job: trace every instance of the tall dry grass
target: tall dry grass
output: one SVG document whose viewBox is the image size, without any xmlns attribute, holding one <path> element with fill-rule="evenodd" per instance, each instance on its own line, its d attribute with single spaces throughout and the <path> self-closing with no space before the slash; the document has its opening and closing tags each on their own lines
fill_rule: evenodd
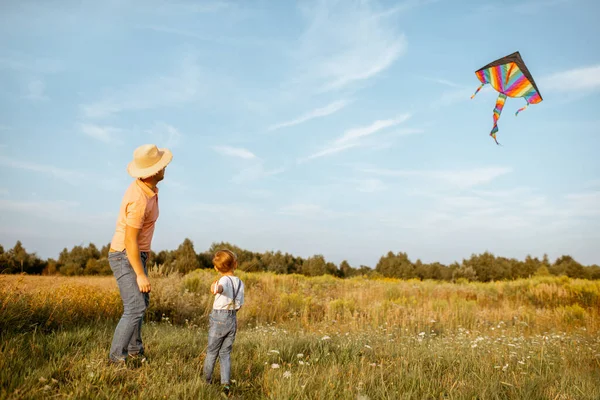
<svg viewBox="0 0 600 400">
<path fill-rule="evenodd" d="M 452 283 L 428 281 L 384 279 L 374 280 L 363 278 L 340 279 L 329 276 L 312 277 L 240 272 L 240 276 L 245 284 L 246 303 L 238 318 L 241 327 L 275 323 L 310 331 L 322 325 L 334 324 L 344 331 L 359 331 L 378 327 L 384 324 L 404 327 L 416 332 L 434 330 L 440 333 L 461 328 L 470 329 L 503 323 L 518 327 L 523 333 L 540 333 L 555 329 L 562 331 L 584 328 L 591 333 L 598 333 L 600 326 L 600 282 L 556 277 L 542 277 L 516 281 L 481 283 L 475 282 Z M 0 329 L 16 331 L 31 329 L 52 330 L 91 322 L 114 321 L 120 317 L 122 308 L 116 284 L 113 277 L 91 278 L 20 276 L 0 276 Z M 175 324 L 205 324 L 214 298 L 209 293 L 210 283 L 217 277 L 213 271 L 198 270 L 186 275 L 152 276 L 153 289 L 147 316 L 148 321 L 168 320 Z"/>
<path fill-rule="evenodd" d="M 600 399 L 600 341 L 599 336 L 600 282 L 549 277 L 507 282 L 477 283 L 448 283 L 355 278 L 343 280 L 327 276 L 311 278 L 298 275 L 277 275 L 266 273 L 239 273 L 246 286 L 246 303 L 238 316 L 240 325 L 233 351 L 232 370 L 234 398 L 273 399 L 493 399 L 516 398 L 539 399 Z M 116 369 L 106 363 L 110 341 L 122 309 L 115 278 L 11 276 L 0 276 L 0 398 L 215 398 L 219 387 L 206 385 L 202 379 L 202 365 L 207 339 L 207 316 L 213 301 L 208 289 L 216 274 L 203 269 L 184 276 L 151 273 L 153 288 L 143 336 L 150 363 L 137 369 Z"/>
</svg>

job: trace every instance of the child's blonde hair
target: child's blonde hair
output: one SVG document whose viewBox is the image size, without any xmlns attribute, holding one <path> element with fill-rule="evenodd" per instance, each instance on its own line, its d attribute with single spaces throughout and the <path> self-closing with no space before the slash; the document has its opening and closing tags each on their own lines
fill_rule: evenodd
<svg viewBox="0 0 600 400">
<path fill-rule="evenodd" d="M 212 261 L 215 267 L 219 272 L 224 273 L 232 271 L 237 264 L 237 256 L 231 251 L 227 249 L 223 249 L 216 252 L 214 256 Z"/>
</svg>

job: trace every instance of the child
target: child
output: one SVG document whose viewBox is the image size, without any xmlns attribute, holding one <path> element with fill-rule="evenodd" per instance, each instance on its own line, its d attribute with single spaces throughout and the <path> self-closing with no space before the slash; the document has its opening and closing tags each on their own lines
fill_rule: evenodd
<svg viewBox="0 0 600 400">
<path fill-rule="evenodd" d="M 214 366 L 218 355 L 220 360 L 221 382 L 224 390 L 228 395 L 229 391 L 231 362 L 230 355 L 237 331 L 237 321 L 236 314 L 244 302 L 244 286 L 242 281 L 234 275 L 234 271 L 237 266 L 237 257 L 231 250 L 220 250 L 215 253 L 213 260 L 214 267 L 220 274 L 219 279 L 211 284 L 211 293 L 215 295 L 210 320 L 208 336 L 207 354 L 204 363 L 204 373 L 207 383 L 211 382 Z"/>
</svg>

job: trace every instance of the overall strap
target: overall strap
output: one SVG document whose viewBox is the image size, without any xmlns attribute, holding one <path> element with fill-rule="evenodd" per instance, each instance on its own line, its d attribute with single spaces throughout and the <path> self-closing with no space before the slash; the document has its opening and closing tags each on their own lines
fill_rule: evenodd
<svg viewBox="0 0 600 400">
<path fill-rule="evenodd" d="M 237 291 L 234 287 L 233 281 L 230 276 L 226 276 L 229 280 L 231 284 L 232 288 L 233 296 L 232 302 L 234 310 L 235 308 L 235 300 L 238 294 L 241 287 L 241 280 L 238 286 Z"/>
</svg>

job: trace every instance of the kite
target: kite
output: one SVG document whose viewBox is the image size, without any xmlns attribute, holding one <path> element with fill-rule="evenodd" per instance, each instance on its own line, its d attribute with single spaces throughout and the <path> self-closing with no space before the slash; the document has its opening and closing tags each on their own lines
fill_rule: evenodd
<svg viewBox="0 0 600 400">
<path fill-rule="evenodd" d="M 471 97 L 472 100 L 484 85 L 489 83 L 499 93 L 493 113 L 493 120 L 494 124 L 490 134 L 494 139 L 497 145 L 498 143 L 496 136 L 498 129 L 497 122 L 500 116 L 507 97 L 523 97 L 528 103 L 514 114 L 517 115 L 531 104 L 537 104 L 542 101 L 542 97 L 537 87 L 533 78 L 518 51 L 494 61 L 479 69 L 475 73 L 481 84 Z"/>
</svg>

